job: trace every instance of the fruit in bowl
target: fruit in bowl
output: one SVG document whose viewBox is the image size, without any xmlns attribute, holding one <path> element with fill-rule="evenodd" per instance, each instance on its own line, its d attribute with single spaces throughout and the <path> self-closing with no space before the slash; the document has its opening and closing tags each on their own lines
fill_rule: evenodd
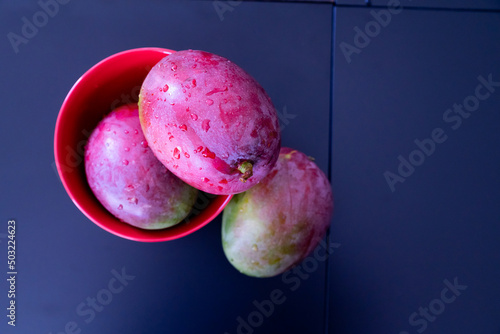
<svg viewBox="0 0 500 334">
<path fill-rule="evenodd" d="M 223 211 L 222 240 L 224 252 L 227 258 L 234 267 L 246 275 L 258 277 L 272 277 L 284 272 L 300 262 L 313 251 L 324 236 L 329 226 L 333 209 L 333 198 L 330 183 L 322 171 L 304 153 L 288 148 L 282 148 L 276 165 L 266 177 L 256 186 L 243 193 L 235 195 Z"/>
<path fill-rule="evenodd" d="M 116 109 L 106 116 L 93 131 L 85 149 L 85 169 L 89 185 L 96 197 L 107 210 L 122 221 L 139 228 L 152 230 L 170 227 L 180 223 L 190 212 L 197 198 L 198 190 L 185 183 L 174 175 L 158 161 L 149 147 L 141 129 L 138 114 L 137 104 L 130 104 Z"/>
<path fill-rule="evenodd" d="M 254 186 L 268 174 L 278 158 L 280 146 L 280 133 L 277 113 L 269 97 L 257 81 L 237 65 L 223 57 L 202 51 L 185 50 L 173 53 L 167 56 L 154 66 L 148 74 L 142 85 L 139 98 L 139 115 L 144 134 L 155 156 L 174 174 L 195 188 L 213 194 L 233 194 L 242 192 Z"/>
</svg>

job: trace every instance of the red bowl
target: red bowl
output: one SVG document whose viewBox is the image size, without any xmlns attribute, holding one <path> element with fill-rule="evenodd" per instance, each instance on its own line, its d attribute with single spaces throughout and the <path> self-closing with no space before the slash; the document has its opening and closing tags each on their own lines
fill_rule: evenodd
<svg viewBox="0 0 500 334">
<path fill-rule="evenodd" d="M 67 95 L 62 105 L 56 122 L 54 144 L 55 161 L 58 173 L 68 194 L 78 208 L 94 223 L 105 230 L 116 235 L 127 239 L 144 242 L 156 242 L 176 239 L 192 233 L 209 223 L 221 212 L 232 196 L 218 196 L 201 193 L 190 216 L 179 224 L 162 230 L 143 230 L 122 222 L 107 211 L 95 197 L 87 182 L 83 158 L 85 146 L 88 138 L 101 119 L 114 108 L 132 102 L 137 102 L 139 91 L 143 81 L 151 68 L 163 58 L 175 51 L 158 48 L 138 48 L 114 54 L 95 65 L 79 78 Z"/>
</svg>

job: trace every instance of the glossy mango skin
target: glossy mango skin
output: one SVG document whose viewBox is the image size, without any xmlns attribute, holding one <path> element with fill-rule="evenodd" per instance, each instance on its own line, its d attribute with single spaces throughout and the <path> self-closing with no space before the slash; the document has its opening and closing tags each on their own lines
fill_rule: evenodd
<svg viewBox="0 0 500 334">
<path fill-rule="evenodd" d="M 108 211 L 125 223 L 144 229 L 162 229 L 178 224 L 189 214 L 196 200 L 198 191 L 185 183 L 170 172 L 156 158 L 149 147 L 140 127 L 137 105 L 132 104 L 117 108 L 104 118 L 93 131 L 85 148 L 85 166 L 88 183 L 95 196 Z"/>
<path fill-rule="evenodd" d="M 333 212 L 333 197 L 330 183 L 325 175 L 309 157 L 299 151 L 282 147 L 277 163 L 271 171 L 259 184 L 243 193 L 234 196 L 223 212 L 222 239 L 224 253 L 232 265 L 241 272 L 247 275 L 257 277 L 271 277 L 282 273 L 297 264 L 313 251 L 325 234 L 330 224 Z"/>
<path fill-rule="evenodd" d="M 269 97 L 257 81 L 237 65 L 223 57 L 202 51 L 185 50 L 176 52 L 167 56 L 152 68 L 141 87 L 139 105 L 139 111 L 142 128 L 146 138 L 155 155 L 170 171 L 190 185 L 205 192 L 218 195 L 240 193 L 255 185 L 266 176 L 275 163 L 279 154 L 281 140 L 277 113 Z"/>
</svg>

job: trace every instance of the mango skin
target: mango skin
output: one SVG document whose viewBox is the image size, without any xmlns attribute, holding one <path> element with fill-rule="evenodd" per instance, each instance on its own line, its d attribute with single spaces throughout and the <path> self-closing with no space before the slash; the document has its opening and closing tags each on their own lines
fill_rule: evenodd
<svg viewBox="0 0 500 334">
<path fill-rule="evenodd" d="M 106 116 L 93 131 L 85 148 L 85 166 L 88 183 L 95 196 L 108 211 L 122 221 L 136 227 L 149 230 L 166 228 L 180 223 L 190 212 L 196 200 L 198 191 L 183 182 L 165 168 L 156 158 L 149 147 L 140 127 L 137 104 L 130 104 L 116 109 Z"/>
<path fill-rule="evenodd" d="M 186 50 L 171 53 L 153 67 L 142 84 L 139 98 L 139 113 L 143 131 L 155 155 L 170 171 L 190 185 L 205 192 L 218 195 L 232 194 L 242 192 L 252 187 L 265 177 L 274 165 L 278 157 L 281 144 L 278 116 L 270 98 L 259 83 L 240 67 L 227 59 L 211 53 L 197 50 Z"/>
<path fill-rule="evenodd" d="M 223 211 L 222 226 L 222 240 L 224 253 L 232 265 L 243 274 L 256 277 L 271 277 L 281 274 L 296 265 L 313 251 L 324 236 L 330 224 L 333 212 L 333 197 L 330 184 L 326 176 L 309 157 L 299 151 L 283 147 L 280 151 L 278 161 L 272 170 L 260 183 L 243 193 L 235 195 Z"/>
</svg>

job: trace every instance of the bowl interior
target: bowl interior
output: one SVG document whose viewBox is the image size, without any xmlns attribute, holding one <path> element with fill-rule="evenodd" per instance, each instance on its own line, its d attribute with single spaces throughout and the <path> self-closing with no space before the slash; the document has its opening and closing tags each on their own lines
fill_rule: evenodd
<svg viewBox="0 0 500 334">
<path fill-rule="evenodd" d="M 126 51 L 110 56 L 89 69 L 74 85 L 68 94 L 60 110 L 56 124 L 54 144 L 56 166 L 62 182 L 68 194 L 75 204 L 89 219 L 102 228 L 118 236 L 137 241 L 151 242 L 172 240 L 190 234 L 207 224 L 217 216 L 229 201 L 231 196 L 217 196 L 201 193 L 191 215 L 183 222 L 170 228 L 159 230 L 143 230 L 120 221 L 106 210 L 95 197 L 87 182 L 83 157 L 86 143 L 91 133 L 101 119 L 112 110 L 120 105 L 137 102 L 141 85 L 151 68 L 163 58 L 175 51 L 158 48 L 141 48 Z"/>
</svg>

